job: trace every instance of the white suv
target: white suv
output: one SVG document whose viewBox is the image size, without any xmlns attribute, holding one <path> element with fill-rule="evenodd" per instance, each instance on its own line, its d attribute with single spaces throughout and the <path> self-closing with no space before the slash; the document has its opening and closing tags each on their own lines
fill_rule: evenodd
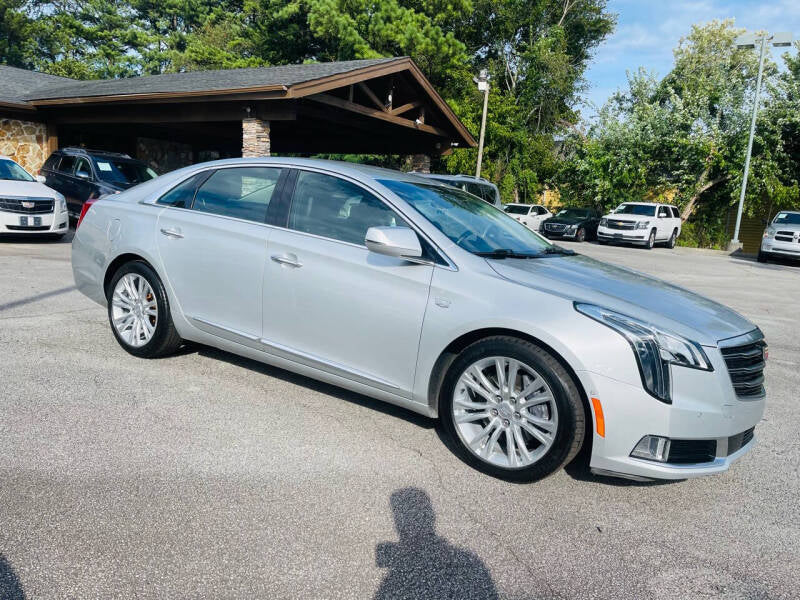
<svg viewBox="0 0 800 600">
<path fill-rule="evenodd" d="M 657 203 L 629 202 L 622 204 L 610 214 L 604 216 L 600 221 L 597 233 L 598 243 L 603 244 L 614 241 L 642 245 L 651 248 L 657 243 L 665 243 L 668 248 L 673 248 L 681 229 L 681 220 L 679 211 L 675 206 Z"/>
<path fill-rule="evenodd" d="M 539 205 L 533 205 L 514 203 L 504 204 L 504 211 L 509 215 L 532 230 L 539 232 L 542 222 L 552 216 L 552 213 L 543 206 Z"/>
<path fill-rule="evenodd" d="M 68 230 L 68 216 L 65 198 L 62 194 L 44 185 L 39 177 L 35 178 L 16 162 L 6 156 L 0 156 L 0 234 L 46 234 L 52 237 L 61 238 Z"/>
</svg>

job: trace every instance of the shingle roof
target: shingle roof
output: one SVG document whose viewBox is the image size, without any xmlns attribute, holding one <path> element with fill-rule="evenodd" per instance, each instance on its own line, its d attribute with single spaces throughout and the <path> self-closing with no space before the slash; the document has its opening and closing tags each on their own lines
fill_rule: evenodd
<svg viewBox="0 0 800 600">
<path fill-rule="evenodd" d="M 25 105 L 25 99 L 36 90 L 45 87 L 75 83 L 75 80 L 3 65 L 0 65 L 0 102 L 7 103 Z"/>
<path fill-rule="evenodd" d="M 170 93 L 184 93 L 243 89 L 270 86 L 289 86 L 396 60 L 396 58 L 359 60 L 254 68 L 185 72 L 150 76 L 142 76 L 123 79 L 82 81 L 66 80 L 38 87 L 25 95 L 24 100 L 38 100 L 135 94 Z"/>
</svg>

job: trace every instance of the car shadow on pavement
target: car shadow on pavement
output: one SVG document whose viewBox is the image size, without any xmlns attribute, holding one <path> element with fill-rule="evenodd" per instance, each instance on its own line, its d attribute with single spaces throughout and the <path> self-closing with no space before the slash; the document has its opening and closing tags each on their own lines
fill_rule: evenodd
<svg viewBox="0 0 800 600">
<path fill-rule="evenodd" d="M 388 570 L 375 595 L 375 600 L 423 598 L 427 600 L 457 600 L 480 599 L 490 600 L 498 598 L 496 587 L 488 569 L 481 559 L 473 552 L 453 545 L 435 532 L 436 515 L 428 494 L 423 490 L 412 486 L 396 490 L 391 496 L 390 504 L 399 541 L 378 543 L 376 547 L 376 566 Z"/>
<path fill-rule="evenodd" d="M 4 555 L 0 554 L 0 600 L 25 600 L 25 594 L 20 581 L 10 564 Z"/>
<path fill-rule="evenodd" d="M 422 428 L 429 429 L 435 427 L 436 422 L 432 419 L 403 408 L 354 392 L 276 367 L 250 359 L 229 353 L 212 347 L 199 344 L 190 344 L 185 347 L 185 353 L 196 352 L 201 356 L 223 361 L 244 368 L 296 385 L 318 392 L 333 396 L 339 399 L 408 421 Z"/>
</svg>

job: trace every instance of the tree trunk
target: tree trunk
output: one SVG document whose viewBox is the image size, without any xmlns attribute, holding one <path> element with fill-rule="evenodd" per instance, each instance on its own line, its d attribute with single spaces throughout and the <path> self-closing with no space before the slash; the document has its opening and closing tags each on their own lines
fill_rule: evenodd
<svg viewBox="0 0 800 600">
<path fill-rule="evenodd" d="M 701 174 L 695 188 L 695 192 L 681 213 L 681 219 L 683 223 L 691 216 L 698 201 L 700 196 L 706 191 L 712 187 L 728 179 L 728 175 L 722 176 L 709 181 L 707 179 L 710 171 L 710 167 L 707 167 Z"/>
</svg>

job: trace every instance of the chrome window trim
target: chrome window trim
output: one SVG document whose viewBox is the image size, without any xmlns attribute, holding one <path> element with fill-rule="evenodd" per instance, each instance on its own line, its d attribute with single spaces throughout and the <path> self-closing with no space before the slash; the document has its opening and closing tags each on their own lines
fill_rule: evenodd
<svg viewBox="0 0 800 600">
<path fill-rule="evenodd" d="M 157 200 L 169 191 L 180 185 L 190 178 L 206 171 L 213 171 L 230 168 L 254 167 L 279 168 L 287 168 L 300 171 L 304 170 L 337 177 L 354 184 L 375 196 L 386 204 L 403 218 L 413 230 L 431 245 L 447 264 L 445 265 L 430 261 L 409 261 L 418 264 L 428 264 L 456 272 L 460 269 L 443 249 L 435 242 L 412 221 L 404 211 L 400 209 L 385 195 L 361 182 L 343 174 L 321 168 L 287 163 L 248 163 L 250 162 L 201 168 L 193 171 L 173 184 L 166 192 L 140 200 L 137 204 L 153 206 L 157 208 L 192 212 L 236 221 L 251 224 L 264 225 L 268 227 L 287 231 L 364 249 L 369 251 L 365 244 L 355 244 L 336 239 L 300 231 L 278 225 L 272 225 L 228 216 L 202 212 L 191 209 L 158 204 Z"/>
</svg>

